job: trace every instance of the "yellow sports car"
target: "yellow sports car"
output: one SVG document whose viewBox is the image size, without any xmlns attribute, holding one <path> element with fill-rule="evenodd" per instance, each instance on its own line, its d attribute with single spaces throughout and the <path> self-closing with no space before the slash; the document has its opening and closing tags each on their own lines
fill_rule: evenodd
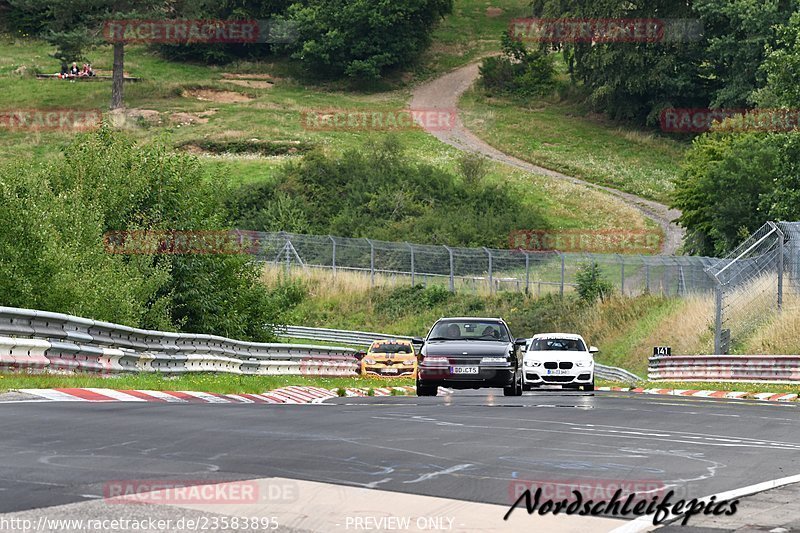
<svg viewBox="0 0 800 533">
<path fill-rule="evenodd" d="M 374 341 L 361 362 L 361 373 L 365 375 L 369 374 L 387 377 L 406 376 L 416 377 L 417 365 L 416 357 L 412 343 L 407 340 L 393 340 Z"/>
</svg>

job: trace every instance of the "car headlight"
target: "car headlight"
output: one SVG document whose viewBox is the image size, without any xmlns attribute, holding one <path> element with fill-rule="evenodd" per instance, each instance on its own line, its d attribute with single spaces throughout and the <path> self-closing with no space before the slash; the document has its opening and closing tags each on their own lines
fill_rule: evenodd
<svg viewBox="0 0 800 533">
<path fill-rule="evenodd" d="M 482 363 L 504 363 L 508 360 L 504 357 L 483 357 L 481 360 Z"/>
<path fill-rule="evenodd" d="M 373 364 L 376 362 L 374 358 L 369 358 L 369 357 L 363 359 L 364 363 L 372 365 Z"/>
<path fill-rule="evenodd" d="M 414 365 L 416 361 L 417 360 L 412 359 L 410 360 L 406 360 L 405 363 L 407 365 Z"/>
<path fill-rule="evenodd" d="M 524 360 L 524 366 L 533 367 L 537 367 L 541 366 L 542 362 L 536 360 L 532 360 L 528 359 L 530 360 Z"/>
<path fill-rule="evenodd" d="M 575 365 L 578 367 L 591 367 L 592 365 L 592 361 L 576 361 Z"/>
</svg>

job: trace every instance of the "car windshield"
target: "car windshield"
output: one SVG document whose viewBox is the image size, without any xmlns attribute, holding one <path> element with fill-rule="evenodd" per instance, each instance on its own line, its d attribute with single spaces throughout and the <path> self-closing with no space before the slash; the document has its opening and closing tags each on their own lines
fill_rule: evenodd
<svg viewBox="0 0 800 533">
<path fill-rule="evenodd" d="M 550 350 L 565 351 L 586 351 L 584 343 L 579 339 L 555 338 L 540 338 L 538 339 L 533 339 L 529 348 L 529 351 L 546 351 Z"/>
<path fill-rule="evenodd" d="M 509 332 L 503 323 L 495 321 L 481 321 L 477 320 L 455 321 L 448 320 L 438 322 L 434 327 L 429 336 L 429 340 L 464 340 L 487 341 L 495 341 L 510 342 Z"/>
<path fill-rule="evenodd" d="M 412 349 L 410 345 L 397 343 L 374 343 L 370 349 L 370 353 L 400 354 L 412 354 Z"/>
</svg>

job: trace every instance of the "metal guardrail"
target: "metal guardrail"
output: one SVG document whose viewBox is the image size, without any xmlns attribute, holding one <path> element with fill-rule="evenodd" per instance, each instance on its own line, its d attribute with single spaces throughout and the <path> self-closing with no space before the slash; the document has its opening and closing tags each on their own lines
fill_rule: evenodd
<svg viewBox="0 0 800 533">
<path fill-rule="evenodd" d="M 616 381 L 630 383 L 635 383 L 644 381 L 642 378 L 624 369 L 617 367 L 595 364 L 595 376 L 598 378 L 609 381 Z"/>
<path fill-rule="evenodd" d="M 370 346 L 375 340 L 390 339 L 401 339 L 410 340 L 414 337 L 381 333 L 309 327 L 285 325 L 275 326 L 275 331 L 280 337 L 312 340 L 327 341 L 351 345 L 364 346 Z"/>
<path fill-rule="evenodd" d="M 276 327 L 275 331 L 280 336 L 291 338 L 328 341 L 354 345 L 362 345 L 367 346 L 376 340 L 389 339 L 402 339 L 411 340 L 413 337 L 380 333 L 334 329 L 305 327 L 301 326 L 282 325 Z M 644 380 L 638 376 L 621 368 L 595 364 L 595 373 L 598 378 L 606 380 L 633 383 Z"/>
<path fill-rule="evenodd" d="M 798 383 L 800 379 L 800 355 L 672 355 L 649 357 L 648 379 L 652 381 L 732 381 L 762 383 Z"/>
<path fill-rule="evenodd" d="M 247 342 L 212 335 L 177 333 L 140 329 L 58 313 L 0 306 L 0 368 L 24 369 L 30 371 L 50 369 L 54 370 L 102 373 L 143 372 L 160 372 L 168 374 L 191 372 L 221 372 L 239 374 L 273 375 L 292 374 L 325 375 L 356 375 L 358 367 L 355 349 L 329 346 Z"/>
</svg>

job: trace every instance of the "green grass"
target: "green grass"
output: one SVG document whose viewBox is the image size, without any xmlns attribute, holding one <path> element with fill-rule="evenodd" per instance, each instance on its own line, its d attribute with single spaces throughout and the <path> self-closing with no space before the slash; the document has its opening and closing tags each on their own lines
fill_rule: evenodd
<svg viewBox="0 0 800 533">
<path fill-rule="evenodd" d="M 481 89 L 473 88 L 462 97 L 460 104 L 466 125 L 477 135 L 496 148 L 534 164 L 591 182 L 609 186 L 647 198 L 663 202 L 668 200 L 673 188 L 672 181 L 679 171 L 679 164 L 688 145 L 655 133 L 627 128 L 589 113 L 579 105 L 554 98 L 522 103 L 511 99 L 496 97 L 487 97 Z"/>
<path fill-rule="evenodd" d="M 702 390 L 713 390 L 758 393 L 764 392 L 779 393 L 791 393 L 800 394 L 800 383 L 796 384 L 747 383 L 733 382 L 658 382 L 645 381 L 632 385 L 616 382 L 597 380 L 595 386 L 622 387 L 635 387 L 659 389 Z"/>
<path fill-rule="evenodd" d="M 500 47 L 500 35 L 509 28 L 510 19 L 531 16 L 530 0 L 503 0 L 495 2 L 476 0 L 454 0 L 453 14 L 447 15 L 434 31 L 432 37 L 433 42 L 429 50 L 423 54 L 416 68 L 417 77 L 427 78 L 469 63 L 486 54 L 497 52 Z M 501 12 L 492 11 L 492 8 L 500 8 Z"/>
<path fill-rule="evenodd" d="M 413 386 L 413 380 L 409 378 L 383 379 L 375 377 L 360 377 L 265 376 L 201 373 L 186 374 L 175 377 L 169 377 L 152 373 L 128 374 L 112 376 L 36 374 L 19 374 L 5 373 L 0 375 L 0 392 L 18 389 L 41 388 L 110 388 L 120 390 L 177 390 L 207 392 L 226 394 L 245 393 L 261 393 L 278 388 L 292 385 L 321 387 L 331 389 L 354 387 L 361 388 L 376 388 L 392 386 Z"/>
</svg>

